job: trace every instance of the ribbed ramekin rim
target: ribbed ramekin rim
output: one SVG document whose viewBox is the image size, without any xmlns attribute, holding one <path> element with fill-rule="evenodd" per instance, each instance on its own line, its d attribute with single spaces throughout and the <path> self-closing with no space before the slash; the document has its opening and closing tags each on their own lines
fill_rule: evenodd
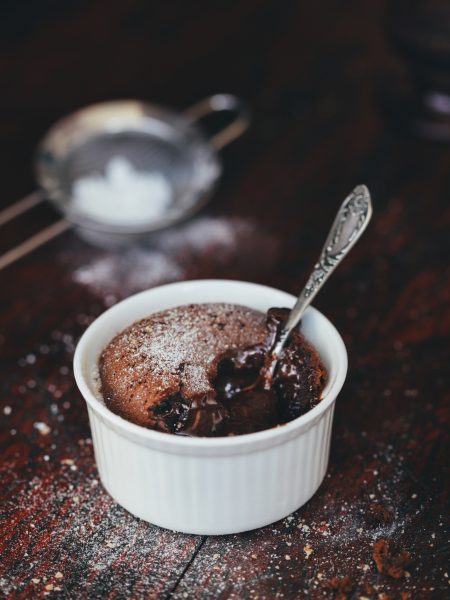
<svg viewBox="0 0 450 600">
<path fill-rule="evenodd" d="M 133 436 L 137 443 L 145 441 L 157 443 L 162 449 L 165 445 L 168 451 L 180 451 L 197 448 L 211 449 L 244 447 L 250 450 L 253 445 L 280 443 L 295 432 L 299 435 L 306 430 L 324 414 L 336 398 L 344 383 L 347 372 L 348 360 L 345 345 L 338 331 L 328 318 L 312 306 L 308 310 L 328 328 L 328 334 L 333 338 L 334 344 L 338 351 L 332 362 L 331 384 L 326 386 L 324 395 L 319 403 L 312 409 L 296 419 L 280 426 L 253 433 L 227 437 L 197 437 L 179 436 L 145 428 L 130 422 L 110 411 L 91 391 L 87 383 L 83 367 L 83 361 L 85 349 L 93 332 L 107 320 L 118 307 L 141 296 L 166 288 L 180 289 L 184 286 L 196 287 L 231 284 L 257 288 L 261 291 L 284 293 L 291 301 L 295 301 L 295 296 L 276 288 L 250 282 L 227 279 L 203 279 L 177 282 L 151 288 L 128 297 L 105 311 L 91 323 L 79 340 L 74 355 L 74 376 L 79 389 L 90 408 L 117 430 L 122 430 L 127 437 Z"/>
</svg>

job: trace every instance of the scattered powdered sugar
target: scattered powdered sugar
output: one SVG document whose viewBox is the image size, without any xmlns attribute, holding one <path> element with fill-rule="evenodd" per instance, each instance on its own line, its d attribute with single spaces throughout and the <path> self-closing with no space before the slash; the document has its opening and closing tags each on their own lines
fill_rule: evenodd
<svg viewBox="0 0 450 600">
<path fill-rule="evenodd" d="M 400 464 L 394 468 L 379 454 L 371 461 L 369 456 L 354 456 L 348 450 L 347 461 L 358 464 L 355 471 L 365 470 L 376 464 L 383 477 L 366 481 L 369 493 L 373 491 L 388 513 L 386 522 L 369 520 L 370 506 L 364 493 L 355 495 L 351 482 L 346 489 L 342 487 L 343 475 L 339 472 L 343 465 L 333 463 L 319 493 L 302 508 L 284 519 L 264 528 L 236 535 L 208 537 L 182 579 L 173 597 L 177 599 L 202 597 L 203 590 L 214 590 L 215 597 L 272 599 L 277 598 L 313 598 L 372 599 L 384 600 L 399 598 L 432 597 L 418 593 L 412 580 L 412 572 L 417 583 L 417 556 L 398 579 L 380 572 L 374 560 L 374 547 L 378 540 L 387 539 L 394 556 L 403 549 L 412 550 L 411 546 L 421 547 L 421 542 L 414 533 L 414 521 L 427 513 L 427 506 L 422 505 L 416 513 L 405 500 L 404 491 L 412 484 Z M 332 586 L 334 578 L 338 582 L 348 580 L 348 592 L 339 594 Z M 422 574 L 428 570 L 421 563 L 420 567 Z"/>
<path fill-rule="evenodd" d="M 60 454 L 61 444 L 53 450 L 36 448 L 32 455 L 37 462 L 32 477 L 24 468 L 16 469 L 10 491 L 3 500 L 2 511 L 14 522 L 2 560 L 7 575 L 0 579 L 0 596 L 37 597 L 61 587 L 69 598 L 103 598 L 108 596 L 138 598 L 162 596 L 176 599 L 212 597 L 273 599 L 277 597 L 294 598 L 337 598 L 336 594 L 325 587 L 333 577 L 350 577 L 354 592 L 348 598 L 400 598 L 400 590 L 412 598 L 445 597 L 447 581 L 438 582 L 435 571 L 430 575 L 423 538 L 411 524 L 428 513 L 429 503 L 409 505 L 404 493 L 412 484 L 401 466 L 386 462 L 386 456 L 378 455 L 371 461 L 369 452 L 362 458 L 346 452 L 347 460 L 356 463 L 356 472 L 373 472 L 374 464 L 382 477 L 367 480 L 368 493 L 374 493 L 392 512 L 392 524 L 371 524 L 366 521 L 367 503 L 363 496 L 354 497 L 352 487 L 347 492 L 341 487 L 343 463 L 334 461 L 319 493 L 299 511 L 265 528 L 236 535 L 204 537 L 191 536 L 160 529 L 133 516 L 114 502 L 99 483 L 93 464 L 91 440 L 79 438 L 77 447 L 70 446 Z M 382 537 L 418 553 L 402 579 L 397 580 L 378 572 L 372 556 L 374 542 Z M 426 590 L 415 586 L 424 574 L 431 577 Z M 443 529 L 443 518 L 436 514 L 436 529 Z M 436 594 L 432 596 L 422 593 L 436 586 Z M 367 593 L 370 585 L 377 592 Z M 449 578 L 442 568 L 442 577 Z M 444 532 L 435 536 L 445 538 Z"/>
<path fill-rule="evenodd" d="M 73 277 L 76 282 L 89 287 L 92 291 L 102 294 L 109 300 L 108 296 L 112 294 L 114 302 L 121 295 L 119 287 L 127 294 L 143 289 L 178 279 L 183 275 L 179 266 L 169 257 L 158 251 L 148 252 L 136 248 L 128 250 L 125 254 L 103 255 L 96 259 L 91 263 L 76 270 Z"/>
<path fill-rule="evenodd" d="M 234 276 L 243 278 L 252 277 L 273 267 L 278 257 L 279 244 L 275 237 L 262 230 L 251 219 L 216 217 L 198 217 L 190 222 L 154 235 L 149 239 L 148 246 L 136 246 L 118 251 L 101 252 L 89 263 L 75 267 L 73 274 L 74 281 L 87 287 L 109 305 L 120 299 L 141 290 L 174 281 L 202 276 L 220 277 L 228 274 L 228 269 L 232 264 Z"/>
<path fill-rule="evenodd" d="M 38 422 L 40 421 L 33 423 L 33 427 L 42 435 L 47 435 L 51 432 L 51 428 L 44 422 Z"/>
<path fill-rule="evenodd" d="M 176 585 L 177 580 L 198 542 L 193 536 L 186 536 L 160 529 L 134 517 L 114 502 L 99 484 L 96 471 L 92 467 L 92 451 L 89 440 L 80 439 L 78 449 L 72 449 L 76 454 L 78 469 L 69 455 L 56 463 L 53 457 L 42 456 L 42 464 L 35 469 L 35 475 L 30 477 L 20 471 L 14 479 L 12 491 L 2 498 L 2 510 L 5 515 L 20 515 L 18 522 L 13 519 L 4 541 L 8 549 L 2 556 L 0 583 L 0 596 L 43 597 L 57 597 L 84 598 L 102 598 L 111 593 L 122 597 L 149 598 L 155 590 L 163 591 Z"/>
<path fill-rule="evenodd" d="M 120 597 L 139 598 L 158 596 L 175 599 L 212 597 L 273 599 L 278 598 L 345 598 L 329 587 L 334 579 L 349 579 L 347 598 L 443 598 L 448 596 L 448 569 L 435 557 L 446 550 L 446 515 L 437 510 L 435 499 L 421 482 L 410 476 L 399 446 L 387 445 L 365 434 L 364 446 L 360 447 L 359 434 L 341 425 L 336 427 L 329 471 L 318 493 L 298 511 L 278 522 L 258 530 L 230 536 L 195 537 L 160 529 L 136 518 L 114 502 L 99 483 L 85 416 L 80 409 L 81 397 L 75 392 L 66 390 L 67 398 L 73 403 L 72 424 L 57 431 L 56 415 L 35 412 L 36 422 L 52 429 L 46 436 L 34 430 L 30 437 L 28 420 L 19 417 L 17 428 L 10 431 L 12 447 L 0 467 L 0 473 L 6 482 L 2 489 L 2 511 L 6 524 L 0 561 L 0 597 L 48 597 L 88 598 Z M 394 557 L 405 551 L 411 553 L 411 562 L 398 580 L 380 570 L 374 559 L 374 545 L 386 539 Z M 57 339 L 63 350 L 72 341 L 60 331 L 54 331 L 48 343 L 52 354 Z M 36 391 L 33 401 L 33 411 L 40 411 L 52 399 Z M 22 399 L 17 396 L 13 406 L 12 416 L 20 414 Z M 51 396 L 61 388 L 61 384 L 47 383 L 47 391 Z M 404 442 L 408 446 L 411 427 L 406 420 Z M 81 425 L 82 438 L 76 439 L 74 425 Z M 24 369 L 35 369 L 35 364 L 27 364 Z"/>
<path fill-rule="evenodd" d="M 159 236 L 162 248 L 168 252 L 178 252 L 185 248 L 193 252 L 200 252 L 217 248 L 229 250 L 235 248 L 237 243 L 246 236 L 254 235 L 255 231 L 255 227 L 252 222 L 242 219 L 211 218 L 205 217 L 195 220 L 178 229 L 170 230 Z"/>
<path fill-rule="evenodd" d="M 115 225 L 139 225 L 156 221 L 168 210 L 172 197 L 171 187 L 166 178 L 159 172 L 145 172 L 136 170 L 132 164 L 124 157 L 118 156 L 111 159 L 106 166 L 104 176 L 98 175 L 93 175 L 75 180 L 71 207 L 74 212 L 99 222 Z"/>
</svg>

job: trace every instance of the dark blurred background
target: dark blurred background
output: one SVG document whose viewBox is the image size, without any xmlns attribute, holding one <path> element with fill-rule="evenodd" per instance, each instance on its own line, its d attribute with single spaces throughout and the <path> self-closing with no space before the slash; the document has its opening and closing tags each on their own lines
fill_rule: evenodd
<svg viewBox="0 0 450 600">
<path fill-rule="evenodd" d="M 242 96 L 252 108 L 255 122 L 247 140 L 233 151 L 236 170 L 243 160 L 255 160 L 259 152 L 276 143 L 288 130 L 301 132 L 295 145 L 299 160 L 312 154 L 317 143 L 327 136 L 332 137 L 337 127 L 350 127 L 353 131 L 351 145 L 364 144 L 369 130 L 376 128 L 381 117 L 378 101 L 380 86 L 393 64 L 393 55 L 386 43 L 388 22 L 383 1 L 329 0 L 319 3 L 299 1 L 276 2 L 272 0 L 221 1 L 215 0 L 188 2 L 179 1 L 43 0 L 36 2 L 14 0 L 1 3 L 0 12 L 0 127 L 2 162 L 2 205 L 16 199 L 33 188 L 31 165 L 33 149 L 48 127 L 58 118 L 84 105 L 114 98 L 139 98 L 181 109 L 211 93 L 225 91 Z M 284 187 L 283 166 L 275 159 L 272 168 L 268 165 L 266 184 L 277 189 Z M 308 131 L 308 122 L 314 123 L 315 131 Z M 251 174 L 251 164 L 244 167 Z"/>
<path fill-rule="evenodd" d="M 449 4 L 445 0 L 381 1 L 365 0 L 327 0 L 323 2 L 257 0 L 235 1 L 170 1 L 42 0 L 38 2 L 7 0 L 0 6 L 0 129 L 2 160 L 2 205 L 32 190 L 31 160 L 34 147 L 45 131 L 57 118 L 89 103 L 116 98 L 141 98 L 181 109 L 213 92 L 226 91 L 242 96 L 254 111 L 254 125 L 246 141 L 233 152 L 235 169 L 244 168 L 250 177 L 252 160 L 269 147 L 273 149 L 286 131 L 299 132 L 295 147 L 299 160 L 312 155 L 318 142 L 335 134 L 337 128 L 348 127 L 353 134 L 346 144 L 365 145 L 369 134 L 379 127 L 379 119 L 391 118 L 392 127 L 401 126 L 429 137 L 448 138 L 449 88 L 450 25 Z M 279 153 L 265 172 L 264 186 L 280 190 L 286 184 Z M 343 170 L 338 158 L 346 150 L 332 146 L 329 179 Z M 433 121 L 438 111 L 438 126 L 420 123 L 427 91 L 433 94 L 426 110 L 436 113 L 426 119 Z M 308 131 L 308 122 L 314 125 L 314 131 Z"/>
</svg>

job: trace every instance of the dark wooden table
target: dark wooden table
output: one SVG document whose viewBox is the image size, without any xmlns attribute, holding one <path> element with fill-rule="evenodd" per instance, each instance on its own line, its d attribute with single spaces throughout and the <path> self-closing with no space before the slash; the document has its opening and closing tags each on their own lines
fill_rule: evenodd
<svg viewBox="0 0 450 600">
<path fill-rule="evenodd" d="M 27 3 L 18 0 L 0 8 L 0 69 L 1 209 L 33 190 L 31 163 L 34 146 L 50 124 L 73 109 L 100 100 L 125 97 L 145 98 L 180 109 L 217 90 L 237 93 L 250 103 L 255 117 L 249 135 L 223 153 L 225 172 L 219 191 L 207 209 L 188 223 L 155 237 L 149 249 L 115 253 L 95 248 L 68 232 L 0 272 L 0 333 L 1 381 L 0 597 L 11 598 L 321 598 L 448 598 L 450 574 L 446 533 L 448 509 L 448 412 L 446 339 L 450 329 L 448 253 L 450 146 L 408 138 L 384 118 L 378 98 L 391 57 L 383 35 L 383 5 L 369 0 L 327 0 L 321 3 L 266 0 L 178 2 L 47 1 Z M 373 194 L 375 213 L 371 228 L 315 303 L 341 330 L 349 351 L 350 374 L 337 404 L 329 471 L 317 495 L 305 506 L 284 520 L 257 531 L 226 537 L 197 537 L 162 530 L 133 517 L 113 502 L 98 482 L 85 405 L 74 383 L 71 366 L 75 343 L 89 322 L 109 305 L 138 290 L 178 279 L 221 277 L 261 282 L 294 292 L 299 290 L 318 252 L 337 205 L 355 184 L 366 182 Z M 0 255 L 58 218 L 49 207 L 41 205 L 0 230 Z"/>
</svg>

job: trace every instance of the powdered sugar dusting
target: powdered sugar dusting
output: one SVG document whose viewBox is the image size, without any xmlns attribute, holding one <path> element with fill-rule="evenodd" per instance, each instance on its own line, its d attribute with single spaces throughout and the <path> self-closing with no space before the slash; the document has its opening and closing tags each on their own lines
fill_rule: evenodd
<svg viewBox="0 0 450 600">
<path fill-rule="evenodd" d="M 119 285 L 125 290 L 135 291 L 177 279 L 182 276 L 182 269 L 169 257 L 160 252 L 147 252 L 136 249 L 130 251 L 125 255 L 112 256 L 106 255 L 95 260 L 89 265 L 79 268 L 74 274 L 74 280 L 78 283 L 85 285 L 97 292 L 104 293 L 108 304 L 109 295 L 113 295 Z M 128 268 L 131 261 L 132 268 Z M 113 301 L 117 298 L 113 297 Z"/>
<path fill-rule="evenodd" d="M 210 380 L 214 377 L 218 359 L 226 352 L 263 343 L 267 334 L 265 324 L 265 315 L 248 308 L 224 303 L 222 304 L 202 304 L 182 306 L 155 314 L 135 324 L 117 336 L 104 352 L 102 374 L 118 391 L 124 386 L 124 394 L 130 395 L 130 384 L 145 385 L 145 397 L 156 394 L 155 401 L 165 394 L 180 391 L 189 397 L 214 391 Z M 146 380 L 151 373 L 151 381 Z"/>
<path fill-rule="evenodd" d="M 192 222 L 177 230 L 169 231 L 164 234 L 160 235 L 160 242 L 165 250 L 169 252 L 176 252 L 186 247 L 191 251 L 200 251 L 209 250 L 213 247 L 230 250 L 236 245 L 240 238 L 255 233 L 255 226 L 252 222 L 241 219 L 200 218 Z"/>
<path fill-rule="evenodd" d="M 73 211 L 93 220 L 114 225 L 122 225 L 135 226 L 144 223 L 151 223 L 160 219 L 168 211 L 172 198 L 172 188 L 164 175 L 159 172 L 146 172 L 138 171 L 125 157 L 117 156 L 112 158 L 106 166 L 104 175 L 93 175 L 75 180 L 71 207 Z"/>
<path fill-rule="evenodd" d="M 0 571 L 0 596 L 43 597 L 52 592 L 50 597 L 95 598 L 104 597 L 110 593 L 125 597 L 148 597 L 149 589 L 157 595 L 173 587 L 199 541 L 193 536 L 186 536 L 162 530 L 132 516 L 105 493 L 92 466 L 92 449 L 90 439 L 80 439 L 76 448 L 71 448 L 71 453 L 61 460 L 55 461 L 55 450 L 39 459 L 32 478 L 18 470 L 11 492 L 2 498 L 2 511 L 5 516 L 20 514 L 20 526 L 12 519 L 7 538 L 9 544 L 7 553 L 3 553 Z"/>
<path fill-rule="evenodd" d="M 372 457 L 354 454 L 347 447 L 345 460 L 351 465 L 355 463 L 355 473 L 366 473 L 367 495 L 355 495 L 351 483 L 344 489 L 341 482 L 348 476 L 348 470 L 341 471 L 343 464 L 333 464 L 318 494 L 301 509 L 281 521 L 255 531 L 224 537 L 216 536 L 207 538 L 174 594 L 175 599 L 200 597 L 204 589 L 214 589 L 215 597 L 238 598 L 246 597 L 267 600 L 274 598 L 334 598 L 351 599 L 438 598 L 445 596 L 443 580 L 439 593 L 433 596 L 426 593 L 434 590 L 434 586 L 416 587 L 418 568 L 416 556 L 401 577 L 395 578 L 379 571 L 373 557 L 375 543 L 381 539 L 388 539 L 394 554 L 405 548 L 410 551 L 412 544 L 422 548 L 426 541 L 418 539 L 416 527 L 426 514 L 431 499 L 416 504 L 405 501 L 405 492 L 413 483 L 400 464 L 393 465 L 382 452 Z M 386 522 L 369 520 L 370 494 L 387 509 Z M 332 586 L 334 577 L 337 583 L 347 581 L 348 591 L 340 594 Z M 442 516 L 438 515 L 436 530 L 443 526 Z M 349 440 L 339 438 L 339 442 L 348 444 Z"/>
<path fill-rule="evenodd" d="M 219 277 L 227 274 L 231 264 L 235 275 L 244 278 L 252 277 L 271 268 L 277 259 L 279 248 L 279 242 L 250 219 L 217 217 L 199 217 L 190 222 L 149 237 L 146 246 L 136 246 L 116 252 L 100 252 L 89 264 L 79 265 L 74 269 L 72 277 L 75 282 L 87 287 L 109 305 L 138 291 L 169 282 L 197 277 L 198 275 Z"/>
</svg>

